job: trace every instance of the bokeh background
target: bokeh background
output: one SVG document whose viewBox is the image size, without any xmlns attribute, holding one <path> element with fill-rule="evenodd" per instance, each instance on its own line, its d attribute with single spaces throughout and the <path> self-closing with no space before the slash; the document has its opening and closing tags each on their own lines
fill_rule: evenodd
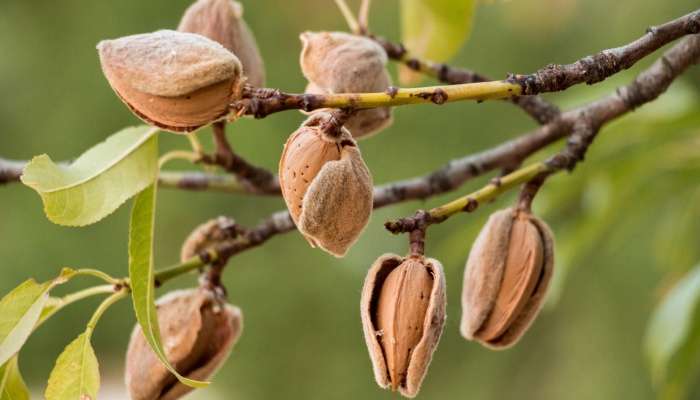
<svg viewBox="0 0 700 400">
<path fill-rule="evenodd" d="M 547 307 L 521 342 L 510 350 L 496 353 L 464 340 L 458 333 L 463 266 L 473 239 L 489 213 L 514 201 L 511 194 L 473 214 L 459 216 L 430 230 L 426 253 L 444 262 L 448 285 L 448 321 L 420 395 L 421 399 L 651 399 L 656 396 L 642 349 L 645 329 L 652 310 L 669 286 L 699 261 L 700 173 L 700 71 L 696 67 L 676 82 L 664 97 L 605 128 L 584 162 L 572 175 L 562 174 L 550 180 L 535 203 L 535 211 L 550 223 L 557 238 L 557 273 Z M 370 226 L 346 258 L 338 260 L 310 248 L 297 233 L 287 234 L 232 259 L 224 277 L 232 302 L 243 308 L 246 330 L 212 386 L 192 396 L 197 399 L 382 399 L 397 397 L 375 386 L 359 321 L 359 296 L 365 272 L 374 259 L 385 252 L 406 252 L 406 238 L 390 236 L 381 226 L 385 220 L 438 204 L 483 185 L 487 176 L 442 197 L 385 208 L 374 213 Z M 53 1 L 0 0 L 0 156 L 22 160 L 46 152 L 55 160 L 72 159 L 120 128 L 139 123 L 114 95 L 101 73 L 95 47 L 98 40 L 176 26 L 188 0 Z M 550 62 L 565 63 L 602 49 L 624 44 L 641 35 L 645 29 L 697 9 L 697 0 L 638 1 L 634 0 L 517 0 L 488 2 L 478 7 L 472 37 L 453 62 L 499 78 L 510 72 L 528 73 Z M 454 158 L 484 149 L 536 127 L 522 111 L 502 101 L 397 108 L 393 127 L 360 145 L 377 184 L 424 173 Z M 119 276 L 126 275 L 128 206 L 90 227 L 78 229 L 55 226 L 44 217 L 39 197 L 31 189 L 15 184 L 0 187 L 0 293 L 5 293 L 27 278 L 50 279 L 64 266 L 99 268 Z M 246 18 L 255 33 L 267 65 L 268 86 L 298 92 L 306 86 L 298 65 L 299 33 L 305 30 L 346 30 L 345 23 L 331 0 L 243 0 Z M 197 223 L 224 213 L 249 226 L 284 205 L 280 199 L 162 190 L 158 200 L 156 256 L 159 267 L 176 262 L 181 241 Z M 20 365 L 29 384 L 39 398 L 57 354 L 82 330 L 96 304 L 96 299 L 69 307 L 34 334 L 21 354 Z M 93 338 L 103 377 L 103 398 L 126 398 L 122 382 L 124 352 L 134 321 L 129 302 L 123 301 L 104 315 Z M 274 170 L 284 141 L 304 117 L 288 111 L 258 121 L 244 120 L 229 127 L 230 138 L 241 155 Z M 582 86 L 546 97 L 565 108 L 584 103 L 625 84 L 651 60 L 647 60 L 595 87 Z M 370 27 L 375 33 L 399 39 L 398 0 L 374 2 Z M 162 134 L 162 150 L 186 146 L 185 138 Z M 169 283 L 161 292 L 197 284 L 195 275 Z M 700 398 L 700 386 L 695 385 L 690 398 Z M 87 278 L 61 291 L 85 286 Z M 541 160 L 554 148 L 532 157 Z M 174 162 L 172 168 L 189 168 Z"/>
</svg>

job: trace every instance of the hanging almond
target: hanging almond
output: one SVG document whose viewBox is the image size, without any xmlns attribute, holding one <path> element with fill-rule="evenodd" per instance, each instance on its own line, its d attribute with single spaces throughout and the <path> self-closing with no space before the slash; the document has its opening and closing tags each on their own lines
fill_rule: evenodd
<svg viewBox="0 0 700 400">
<path fill-rule="evenodd" d="M 394 254 L 385 254 L 376 260 L 368 272 L 362 292 L 361 305 L 361 316 L 365 340 L 367 344 L 376 382 L 383 388 L 389 388 L 411 398 L 417 395 L 443 330 L 445 318 L 446 297 L 444 272 L 441 264 L 436 260 L 413 255 L 405 258 Z"/>
<path fill-rule="evenodd" d="M 174 291 L 164 296 L 156 303 L 161 336 L 167 359 L 182 375 L 192 379 L 205 380 L 214 374 L 226 359 L 242 331 L 242 315 L 238 308 L 221 302 L 213 297 L 212 293 L 202 289 Z M 127 388 L 132 400 L 172 400 L 180 398 L 193 389 L 181 383 L 163 366 L 146 341 L 138 324 L 132 333 L 127 352 L 125 378 Z"/>
<path fill-rule="evenodd" d="M 339 32 L 304 32 L 300 36 L 303 46 L 300 58 L 302 72 L 309 82 L 306 89 L 308 93 L 322 94 L 372 92 L 385 92 L 391 85 L 391 79 L 386 69 L 387 57 L 385 50 L 375 42 L 365 37 Z M 391 109 L 386 107 L 359 111 L 344 124 L 356 139 L 369 136 L 389 126 L 392 121 Z"/>
<path fill-rule="evenodd" d="M 241 64 L 237 57 L 218 43 L 199 35 L 165 30 L 152 33 L 134 35 L 100 42 L 97 46 L 103 71 L 112 88 L 127 106 L 139 117 L 149 124 L 174 132 L 188 132 L 213 122 L 227 114 L 230 102 L 240 96 L 241 84 Z"/>
<path fill-rule="evenodd" d="M 507 348 L 517 342 L 524 334 L 538 313 L 546 293 L 553 271 L 554 261 L 553 236 L 548 226 L 529 212 L 515 209 L 505 209 L 492 214 L 473 245 L 466 265 L 462 298 L 463 312 L 461 326 L 461 335 L 470 340 L 475 340 L 493 349 Z"/>
<path fill-rule="evenodd" d="M 181 250 L 180 260 L 184 263 L 193 257 L 209 250 L 215 245 L 224 241 L 235 238 L 240 232 L 238 226 L 232 218 L 221 216 L 210 220 L 198 226 L 191 232 L 183 243 Z"/>
<path fill-rule="evenodd" d="M 335 136 L 324 130 L 324 122 L 331 118 L 330 114 L 325 112 L 316 112 L 308 119 L 287 140 L 279 163 L 279 178 L 283 196 L 293 220 L 299 230 L 313 247 L 318 247 L 338 257 L 343 257 L 357 239 L 368 222 L 373 206 L 373 186 L 371 174 L 363 160 L 359 148 L 348 131 L 342 127 Z"/>
<path fill-rule="evenodd" d="M 238 57 L 242 65 L 243 74 L 246 78 L 246 83 L 256 87 L 262 87 L 265 83 L 265 73 L 264 64 L 254 36 L 243 18 L 243 7 L 239 2 L 231 0 L 198 0 L 189 7 L 184 14 L 178 27 L 179 31 L 199 34 L 219 43 Z"/>
</svg>

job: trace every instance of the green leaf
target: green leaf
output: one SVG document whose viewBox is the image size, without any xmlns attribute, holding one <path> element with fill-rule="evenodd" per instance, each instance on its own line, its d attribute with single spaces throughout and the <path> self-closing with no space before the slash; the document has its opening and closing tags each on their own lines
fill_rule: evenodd
<svg viewBox="0 0 700 400">
<path fill-rule="evenodd" d="M 660 388 L 662 398 L 682 398 L 693 375 L 697 371 L 700 349 L 700 264 L 685 276 L 668 294 L 655 311 L 647 329 L 645 344 L 645 351 L 650 364 L 653 380 Z"/>
<path fill-rule="evenodd" d="M 401 7 L 402 41 L 412 55 L 418 57 L 440 62 L 446 61 L 455 55 L 468 38 L 472 28 L 472 23 L 475 12 L 476 0 L 401 0 Z M 403 84 L 416 83 L 418 79 L 405 68 L 401 70 L 401 80 Z"/>
<path fill-rule="evenodd" d="M 173 373 L 181 383 L 197 388 L 205 387 L 209 383 L 189 379 L 180 375 L 168 361 L 162 346 L 158 321 L 155 304 L 155 295 L 153 259 L 153 242 L 155 211 L 156 185 L 151 185 L 135 197 L 130 221 L 129 244 L 129 273 L 133 304 L 137 320 L 141 328 L 145 338 L 156 355 L 169 371 Z"/>
<path fill-rule="evenodd" d="M 90 342 L 90 331 L 81 334 L 67 346 L 58 358 L 49 378 L 48 385 L 45 394 L 46 400 L 85 400 L 96 399 L 100 384 L 100 379 L 98 361 Z"/>
<path fill-rule="evenodd" d="M 0 400 L 29 400 L 30 396 L 29 391 L 19 371 L 17 357 L 15 356 L 10 359 L 4 365 L 0 366 Z"/>
<path fill-rule="evenodd" d="M 75 270 L 64 268 L 56 279 L 40 284 L 32 279 L 27 280 L 14 289 L 0 300 L 0 365 L 3 364 L 19 351 L 35 327 L 49 298 L 48 293 L 56 285 L 64 283 L 74 275 Z"/>
<path fill-rule="evenodd" d="M 41 314 L 43 308 L 48 298 L 48 292 L 51 287 L 51 282 L 39 284 L 31 278 L 18 286 L 0 300 L 0 365 L 3 364 L 19 351 L 31 333 Z"/>
<path fill-rule="evenodd" d="M 145 126 L 140 126 L 125 129 L 111 136 L 105 141 L 88 150 L 69 166 L 57 165 L 46 154 L 35 157 L 25 167 L 21 180 L 26 185 L 36 190 L 42 199 L 47 218 L 57 224 L 71 226 L 83 226 L 97 222 L 113 212 L 128 199 L 155 181 L 158 167 L 157 163 L 158 153 L 156 130 Z"/>
</svg>

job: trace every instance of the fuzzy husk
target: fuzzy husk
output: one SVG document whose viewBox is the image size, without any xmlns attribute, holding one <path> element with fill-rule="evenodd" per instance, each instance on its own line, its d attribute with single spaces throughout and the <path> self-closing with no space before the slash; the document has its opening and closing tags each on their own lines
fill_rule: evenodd
<svg viewBox="0 0 700 400">
<path fill-rule="evenodd" d="M 254 37 L 243 17 L 243 7 L 239 2 L 231 0 L 198 0 L 189 7 L 185 12 L 178 27 L 178 31 L 200 34 L 221 44 L 239 58 L 243 68 L 243 73 L 247 79 L 247 83 L 256 87 L 263 87 L 265 83 L 265 73 L 264 64 Z"/>
<path fill-rule="evenodd" d="M 446 316 L 446 293 L 444 272 L 441 264 L 435 259 L 421 257 L 419 261 L 428 268 L 434 280 L 429 303 L 423 325 L 423 336 L 413 351 L 410 359 L 405 381 L 399 387 L 399 391 L 403 396 L 412 398 L 417 395 L 441 336 Z M 389 388 L 391 384 L 387 365 L 382 346 L 378 337 L 381 333 L 376 329 L 376 318 L 375 314 L 378 294 L 384 281 L 390 272 L 407 260 L 407 258 L 392 254 L 384 254 L 375 261 L 369 270 L 363 285 L 360 309 L 364 336 L 371 360 L 376 383 L 383 388 Z"/>
<path fill-rule="evenodd" d="M 530 298 L 520 313 L 504 333 L 495 340 L 487 341 L 481 340 L 476 336 L 494 307 L 502 282 L 512 227 L 518 210 L 509 208 L 495 212 L 491 215 L 472 246 L 465 269 L 462 298 L 462 318 L 460 328 L 461 333 L 466 339 L 478 341 L 485 346 L 494 349 L 505 349 L 516 343 L 532 323 L 540 308 L 553 272 L 554 260 L 554 252 L 553 235 L 545 223 L 529 213 L 528 220 L 536 226 L 543 242 L 543 267 L 541 277 Z"/>
<path fill-rule="evenodd" d="M 147 123 L 172 132 L 189 132 L 214 121 L 227 113 L 230 101 L 238 96 L 241 88 L 241 65 L 237 58 L 219 44 L 200 35 L 171 31 L 158 31 L 153 33 L 136 35 L 99 42 L 98 47 L 103 73 L 118 96 L 136 115 Z"/>
<path fill-rule="evenodd" d="M 182 375 L 192 379 L 204 380 L 213 375 L 227 357 L 242 331 L 242 316 L 239 308 L 226 304 L 222 304 L 213 298 L 212 294 L 201 289 L 171 291 L 156 302 L 162 341 L 167 358 Z M 132 400 L 173 400 L 181 397 L 193 389 L 180 383 L 160 362 L 144 338 L 137 324 L 132 333 L 127 352 L 125 378 L 127 388 Z"/>
<path fill-rule="evenodd" d="M 340 32 L 304 32 L 300 36 L 303 46 L 300 58 L 302 72 L 309 82 L 306 92 L 322 94 L 370 92 L 383 92 L 391 86 L 391 79 L 386 69 L 387 55 L 383 48 L 370 39 L 363 37 Z M 355 138 L 367 137 L 389 126 L 392 121 L 391 107 L 358 111 L 345 125 Z"/>
<path fill-rule="evenodd" d="M 347 129 L 342 129 L 340 137 L 330 138 L 320 129 L 318 124 L 323 118 L 323 112 L 316 112 L 288 139 L 280 160 L 279 173 L 283 196 L 298 229 L 313 247 L 318 247 L 337 257 L 343 257 L 360 236 L 368 222 L 373 208 L 373 186 L 372 177 L 361 156 L 360 150 Z M 294 172 L 289 170 L 290 165 L 299 166 L 299 171 Z"/>
<path fill-rule="evenodd" d="M 197 255 L 209 249 L 214 244 L 230 238 L 236 233 L 231 232 L 231 228 L 235 227 L 235 221 L 229 217 L 221 216 L 199 225 L 191 232 L 183 243 L 181 250 L 180 261 L 184 262 Z"/>
<path fill-rule="evenodd" d="M 101 41 L 97 46 L 103 67 L 110 80 L 117 79 L 127 82 L 130 87 L 147 94 L 166 97 L 174 97 L 188 94 L 197 90 L 240 76 L 241 64 L 237 57 L 218 43 L 199 35 L 168 30 L 161 30 L 152 33 L 140 34 L 123 37 L 117 39 Z"/>
</svg>

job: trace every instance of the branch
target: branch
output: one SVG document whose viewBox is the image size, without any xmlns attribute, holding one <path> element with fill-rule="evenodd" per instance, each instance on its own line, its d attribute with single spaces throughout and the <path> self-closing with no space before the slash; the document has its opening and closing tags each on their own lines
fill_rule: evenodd
<svg viewBox="0 0 700 400">
<path fill-rule="evenodd" d="M 630 68 L 638 61 L 665 45 L 686 35 L 700 33 L 700 9 L 657 27 L 649 27 L 646 34 L 640 38 L 624 46 L 605 50 L 590 56 L 585 57 L 571 64 L 565 65 L 549 65 L 532 74 L 526 75 L 513 75 L 507 80 L 521 84 L 523 95 L 532 95 L 545 92 L 552 92 L 565 90 L 571 86 L 585 82 L 590 85 L 600 82 L 622 70 Z"/>
<path fill-rule="evenodd" d="M 414 216 L 387 222 L 384 226 L 393 233 L 408 233 L 416 229 L 445 221 L 449 217 L 462 212 L 474 212 L 480 204 L 493 200 L 501 194 L 519 185 L 536 179 L 543 180 L 549 175 L 564 170 L 572 170 L 584 157 L 590 145 L 603 125 L 656 98 L 666 90 L 672 81 L 692 65 L 700 62 L 700 35 L 693 35 L 684 39 L 668 51 L 650 67 L 638 75 L 632 83 L 620 88 L 612 95 L 577 109 L 564 113 L 561 118 L 541 127 L 543 129 L 556 124 L 564 126 L 573 131 L 565 149 L 545 161 L 536 163 L 520 168 L 509 174 L 495 180 L 479 190 L 428 211 L 419 210 Z"/>
</svg>

